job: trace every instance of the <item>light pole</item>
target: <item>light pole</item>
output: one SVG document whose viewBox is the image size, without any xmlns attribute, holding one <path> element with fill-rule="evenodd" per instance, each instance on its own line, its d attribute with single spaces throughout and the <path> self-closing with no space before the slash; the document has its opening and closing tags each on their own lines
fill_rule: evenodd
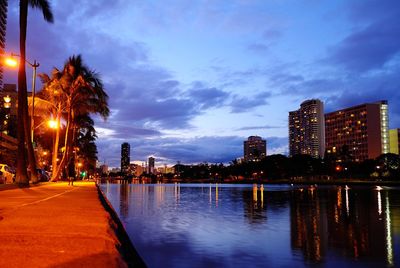
<svg viewBox="0 0 400 268">
<path fill-rule="evenodd" d="M 33 68 L 32 83 L 32 101 L 31 120 L 31 140 L 32 144 L 34 140 L 34 111 L 35 95 L 35 91 L 36 81 L 37 67 L 41 66 L 40 65 L 35 59 L 33 63 L 32 63 L 25 59 L 25 61 L 29 66 Z M 17 64 L 16 60 L 12 58 L 17 57 L 22 58 L 17 54 L 11 53 L 11 58 L 7 58 L 5 61 L 6 64 L 10 66 L 15 67 Z"/>
</svg>

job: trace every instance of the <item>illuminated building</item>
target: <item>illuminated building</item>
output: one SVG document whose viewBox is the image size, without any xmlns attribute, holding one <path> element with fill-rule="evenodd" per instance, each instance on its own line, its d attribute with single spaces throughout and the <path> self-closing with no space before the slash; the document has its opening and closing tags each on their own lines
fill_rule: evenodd
<svg viewBox="0 0 400 268">
<path fill-rule="evenodd" d="M 389 139 L 390 147 L 389 151 L 390 153 L 399 154 L 400 148 L 399 140 L 400 136 L 400 129 L 392 129 L 390 130 L 389 131 Z"/>
<path fill-rule="evenodd" d="M 130 147 L 129 143 L 123 143 L 121 146 L 121 173 L 123 174 L 127 174 L 129 170 L 130 160 Z"/>
<path fill-rule="evenodd" d="M 6 32 L 7 12 L 7 1 L 0 1 L 0 56 L 4 55 L 5 53 L 5 42 Z M 0 88 L 2 87 L 3 83 L 3 65 L 4 64 L 0 63 Z"/>
<path fill-rule="evenodd" d="M 339 153 L 342 148 L 347 147 L 349 156 L 355 161 L 362 161 L 366 159 L 373 159 L 384 153 L 389 153 L 389 147 L 388 114 L 388 106 L 387 101 L 379 101 L 379 102 L 363 104 L 329 113 L 325 115 L 325 121 L 326 145 L 327 153 Z"/>
<path fill-rule="evenodd" d="M 245 141 L 244 142 L 244 160 L 247 161 L 259 161 L 266 156 L 266 140 L 263 140 L 261 137 L 257 136 L 251 136 Z"/>
<path fill-rule="evenodd" d="M 17 121 L 17 92 L 15 84 L 4 84 L 3 90 L 0 90 L 0 123 L 1 121 L 0 128 L 1 132 L 10 136 L 16 137 Z"/>
<path fill-rule="evenodd" d="M 324 114 L 323 102 L 317 99 L 311 99 L 303 102 L 298 110 L 289 112 L 289 150 L 290 156 L 298 154 L 306 154 L 316 158 L 323 157 L 325 150 L 325 137 Z"/>
<path fill-rule="evenodd" d="M 149 157 L 148 160 L 148 173 L 150 174 L 154 174 L 155 172 L 155 158 L 151 157 Z"/>
</svg>

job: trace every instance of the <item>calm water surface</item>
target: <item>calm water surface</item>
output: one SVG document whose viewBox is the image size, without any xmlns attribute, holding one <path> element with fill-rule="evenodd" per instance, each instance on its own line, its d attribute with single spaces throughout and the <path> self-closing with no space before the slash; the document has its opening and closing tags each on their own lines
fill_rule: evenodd
<svg viewBox="0 0 400 268">
<path fill-rule="evenodd" d="M 400 187 L 376 187 L 302 186 L 268 185 L 260 192 L 260 184 L 256 189 L 253 185 L 167 184 L 144 185 L 136 184 L 102 184 L 101 188 L 119 215 L 134 245 L 149 267 L 267 267 L 400 267 Z"/>
</svg>

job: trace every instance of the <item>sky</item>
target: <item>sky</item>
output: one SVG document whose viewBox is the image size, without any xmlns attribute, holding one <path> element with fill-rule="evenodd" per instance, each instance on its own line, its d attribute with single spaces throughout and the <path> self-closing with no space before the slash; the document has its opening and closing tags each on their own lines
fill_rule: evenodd
<svg viewBox="0 0 400 268">
<path fill-rule="evenodd" d="M 288 154 L 288 112 L 298 109 L 302 101 L 316 97 L 325 103 L 325 113 L 363 103 L 388 99 L 390 128 L 400 128 L 400 0 L 146 0 L 99 0 L 63 1 L 50 1 L 54 15 L 54 24 L 44 22 L 42 14 L 31 9 L 28 18 L 27 59 L 40 61 L 39 73 L 49 73 L 53 67 L 61 68 L 69 56 L 81 54 L 86 65 L 100 74 L 108 94 L 111 113 L 107 121 L 95 116 L 99 161 L 113 167 L 120 167 L 121 144 L 126 141 L 131 145 L 130 160 L 144 161 L 150 156 L 156 157 L 156 165 L 183 163 L 227 163 L 243 155 L 243 142 L 248 136 L 257 135 L 267 140 L 267 154 Z M 6 43 L 6 52 L 18 52 L 18 16 L 19 0 L 9 0 Z M 6 69 L 4 83 L 17 83 L 17 73 Z"/>
</svg>

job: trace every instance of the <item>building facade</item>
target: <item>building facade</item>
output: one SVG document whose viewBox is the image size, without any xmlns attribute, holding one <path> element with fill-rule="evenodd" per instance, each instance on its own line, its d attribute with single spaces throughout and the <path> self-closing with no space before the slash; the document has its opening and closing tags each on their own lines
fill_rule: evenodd
<svg viewBox="0 0 400 268">
<path fill-rule="evenodd" d="M 2 57 L 5 53 L 5 43 L 6 33 L 7 13 L 7 2 L 9 1 L 0 1 L 0 57 Z M 3 60 L 1 60 L 0 63 L 0 88 L 4 87 L 3 86 Z"/>
<path fill-rule="evenodd" d="M 393 129 L 389 130 L 389 141 L 390 145 L 389 152 L 395 154 L 399 154 L 400 150 L 400 143 L 399 145 L 400 137 L 400 129 Z"/>
<path fill-rule="evenodd" d="M 121 173 L 126 175 L 129 171 L 130 163 L 130 144 L 128 143 L 123 143 L 121 146 Z"/>
<path fill-rule="evenodd" d="M 354 161 L 362 161 L 368 159 L 373 159 L 384 153 L 389 153 L 389 147 L 388 112 L 388 104 L 386 100 L 373 103 L 367 103 L 329 113 L 325 115 L 326 133 L 326 145 L 327 153 L 339 153 L 345 146 L 350 158 Z"/>
<path fill-rule="evenodd" d="M 9 135 L 13 137 L 17 137 L 17 88 L 15 84 L 4 84 L 3 88 L 0 91 L 0 131 L 5 134 Z"/>
<path fill-rule="evenodd" d="M 266 156 L 267 150 L 266 152 L 267 144 L 265 139 L 264 141 L 261 137 L 257 136 L 251 136 L 245 141 L 244 142 L 244 161 L 260 161 L 261 159 L 266 157 Z"/>
<path fill-rule="evenodd" d="M 149 157 L 148 160 L 148 173 L 151 174 L 155 174 L 155 158 L 153 157 Z"/>
<path fill-rule="evenodd" d="M 324 111 L 323 102 L 317 99 L 305 100 L 300 106 L 300 109 L 289 112 L 289 152 L 290 156 L 298 154 L 306 154 L 316 158 L 324 156 L 325 148 L 325 134 Z"/>
</svg>

